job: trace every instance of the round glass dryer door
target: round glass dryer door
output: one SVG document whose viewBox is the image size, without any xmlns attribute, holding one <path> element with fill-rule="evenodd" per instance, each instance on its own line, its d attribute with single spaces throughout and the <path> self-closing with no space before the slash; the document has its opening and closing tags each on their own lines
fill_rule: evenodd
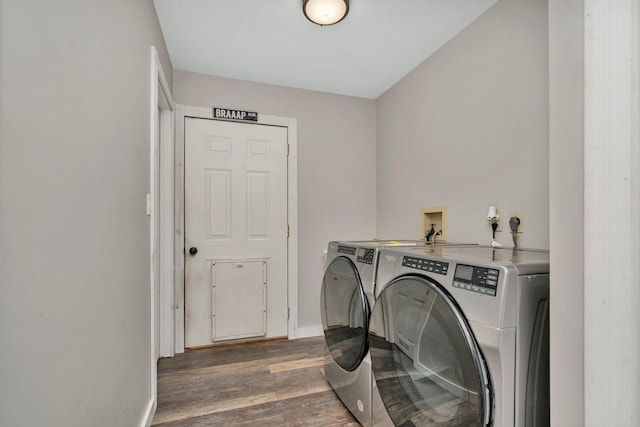
<svg viewBox="0 0 640 427">
<path fill-rule="evenodd" d="M 368 351 L 367 334 L 370 311 L 357 269 L 351 260 L 345 257 L 338 257 L 332 261 L 326 270 L 321 288 L 321 310 L 325 339 L 332 357 L 341 368 L 348 371 L 353 371 L 358 367 Z"/>
<path fill-rule="evenodd" d="M 370 320 L 369 343 L 374 379 L 388 415 L 396 426 L 484 426 L 490 423 L 492 403 L 488 385 L 489 379 L 484 361 L 468 324 L 457 306 L 446 292 L 428 278 L 419 276 L 405 276 L 397 279 L 387 286 L 376 301 Z"/>
</svg>

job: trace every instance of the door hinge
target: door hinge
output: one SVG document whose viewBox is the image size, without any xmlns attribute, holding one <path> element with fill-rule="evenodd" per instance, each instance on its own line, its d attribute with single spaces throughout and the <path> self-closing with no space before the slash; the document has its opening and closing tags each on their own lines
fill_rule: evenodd
<svg viewBox="0 0 640 427">
<path fill-rule="evenodd" d="M 287 320 L 290 320 L 290 309 L 288 306 L 287 311 Z"/>
<path fill-rule="evenodd" d="M 289 156 L 290 154 L 290 145 L 291 144 L 287 143 L 287 151 L 286 155 Z"/>
<path fill-rule="evenodd" d="M 287 238 L 291 237 L 290 236 L 290 227 L 287 223 Z"/>
</svg>

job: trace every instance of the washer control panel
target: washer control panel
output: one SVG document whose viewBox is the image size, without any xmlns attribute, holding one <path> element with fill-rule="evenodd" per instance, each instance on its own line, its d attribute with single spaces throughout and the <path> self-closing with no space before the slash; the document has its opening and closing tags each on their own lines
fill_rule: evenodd
<svg viewBox="0 0 640 427">
<path fill-rule="evenodd" d="M 454 276 L 453 286 L 459 288 L 478 293 L 491 296 L 496 296 L 498 279 L 499 275 L 499 270 L 495 269 L 458 264 Z"/>
<path fill-rule="evenodd" d="M 339 245 L 338 248 L 337 252 L 340 253 L 350 255 L 355 255 L 356 253 L 356 248 L 354 247 L 345 246 Z"/>
<path fill-rule="evenodd" d="M 372 265 L 374 260 L 375 250 L 370 248 L 359 248 L 357 254 L 357 262 L 363 263 L 367 264 Z"/>
<path fill-rule="evenodd" d="M 408 267 L 425 271 L 439 274 L 446 275 L 448 271 L 449 263 L 440 261 L 437 261 L 419 258 L 407 256 L 404 256 L 402 263 L 402 267 Z"/>
</svg>

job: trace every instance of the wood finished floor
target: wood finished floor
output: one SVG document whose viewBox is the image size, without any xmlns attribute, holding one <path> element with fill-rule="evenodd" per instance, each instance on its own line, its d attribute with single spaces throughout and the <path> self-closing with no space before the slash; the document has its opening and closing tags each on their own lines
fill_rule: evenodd
<svg viewBox="0 0 640 427">
<path fill-rule="evenodd" d="M 296 340 L 273 340 L 220 346 L 188 351 L 171 358 L 161 359 L 158 364 L 158 404 L 152 425 L 159 426 L 359 426 L 357 422 L 339 400 L 322 374 L 323 358 L 323 337 L 315 337 Z"/>
</svg>

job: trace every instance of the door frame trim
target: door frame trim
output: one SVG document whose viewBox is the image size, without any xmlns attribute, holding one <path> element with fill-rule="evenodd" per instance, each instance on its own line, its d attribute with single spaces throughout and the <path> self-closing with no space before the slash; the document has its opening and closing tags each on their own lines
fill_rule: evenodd
<svg viewBox="0 0 640 427">
<path fill-rule="evenodd" d="M 184 235 L 185 225 L 184 220 L 185 198 L 184 178 L 185 118 L 213 119 L 213 109 L 209 107 L 199 107 L 176 104 L 176 109 L 174 166 L 175 170 L 174 192 L 175 198 L 175 292 L 174 296 L 175 306 L 175 349 L 175 353 L 183 353 L 185 349 L 185 324 L 184 320 L 185 310 L 185 250 Z M 298 259 L 297 178 L 297 119 L 295 118 L 259 114 L 257 124 L 276 126 L 287 128 L 287 141 L 289 145 L 289 155 L 287 159 L 287 207 L 289 231 L 287 242 L 287 302 L 289 310 L 289 318 L 287 322 L 287 335 L 290 340 L 298 337 Z"/>
<path fill-rule="evenodd" d="M 171 340 L 173 336 L 172 327 L 167 327 L 172 310 L 163 309 L 163 305 L 168 304 L 166 300 L 167 290 L 171 290 L 173 286 L 171 270 L 174 264 L 172 249 L 173 229 L 171 206 L 172 201 L 162 196 L 170 187 L 173 177 L 174 115 L 175 105 L 168 81 L 155 46 L 150 47 L 150 116 L 149 120 L 150 130 L 149 153 L 149 194 L 147 194 L 147 213 L 149 217 L 150 232 L 149 236 L 150 248 L 149 270 L 150 275 L 150 399 L 142 423 L 146 426 L 150 425 L 157 406 L 157 358 L 172 350 Z M 160 195 L 159 212 L 155 212 L 153 199 L 157 190 Z M 158 250 L 157 258 L 159 277 L 155 277 L 154 250 Z M 156 330 L 159 330 L 159 354 L 156 354 Z M 155 286 L 156 279 L 159 283 L 159 295 L 156 299 Z M 159 319 L 155 318 L 155 305 L 159 304 Z M 155 150 L 159 152 L 159 162 L 155 164 Z M 156 226 L 158 226 L 160 233 L 156 236 Z"/>
</svg>

